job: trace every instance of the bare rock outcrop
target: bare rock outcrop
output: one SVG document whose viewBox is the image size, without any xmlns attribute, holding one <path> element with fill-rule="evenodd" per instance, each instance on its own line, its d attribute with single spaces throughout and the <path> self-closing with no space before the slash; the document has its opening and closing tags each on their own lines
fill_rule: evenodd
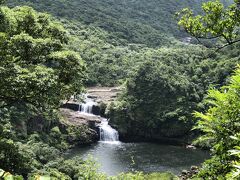
<svg viewBox="0 0 240 180">
<path fill-rule="evenodd" d="M 71 135 L 69 136 L 68 137 L 68 141 L 72 144 L 88 144 L 99 141 L 99 135 L 97 126 L 102 122 L 100 118 L 101 117 L 82 114 L 76 111 L 75 111 L 68 109 L 62 108 L 61 107 L 60 112 L 63 118 L 62 125 L 62 129 L 69 131 L 73 131 L 67 133 Z"/>
<path fill-rule="evenodd" d="M 75 111 L 68 109 L 61 108 L 60 111 L 62 115 L 68 124 L 71 125 L 79 126 L 84 125 L 89 125 L 91 126 L 92 124 L 96 124 L 96 125 L 100 123 L 101 123 L 101 121 L 100 117 L 96 116 L 93 116 L 85 114 L 79 113 Z"/>
</svg>

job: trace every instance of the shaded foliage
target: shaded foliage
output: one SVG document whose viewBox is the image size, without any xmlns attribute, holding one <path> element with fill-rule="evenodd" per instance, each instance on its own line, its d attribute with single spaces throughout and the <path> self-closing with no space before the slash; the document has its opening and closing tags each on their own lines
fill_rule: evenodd
<svg viewBox="0 0 240 180">
<path fill-rule="evenodd" d="M 231 138 L 238 134 L 240 130 L 239 121 L 239 91 L 240 73 L 240 69 L 238 68 L 233 76 L 231 77 L 230 84 L 222 87 L 220 90 L 213 89 L 209 91 L 208 98 L 208 102 L 210 106 L 206 113 L 195 113 L 196 117 L 200 118 L 195 128 L 199 129 L 205 133 L 200 137 L 197 142 L 206 142 L 206 141 L 210 144 L 212 153 L 213 156 L 211 160 L 206 161 L 200 174 L 201 177 L 206 178 L 215 179 L 221 177 L 225 177 L 231 171 L 232 167 L 230 162 L 235 160 L 238 161 L 240 160 L 235 156 L 230 156 L 229 150 L 234 149 L 234 147 L 239 145 L 239 141 L 235 138 Z"/>
<path fill-rule="evenodd" d="M 0 161 L 1 167 L 10 172 L 20 174 L 26 177 L 31 172 L 42 167 L 46 163 L 56 158 L 61 152 L 54 147 L 58 147 L 61 150 L 69 146 L 67 143 L 67 138 L 59 132 L 57 141 L 55 140 L 56 130 L 47 135 L 54 126 L 60 126 L 60 117 L 57 110 L 63 99 L 67 99 L 73 94 L 82 92 L 85 67 L 78 53 L 71 51 L 66 47 L 69 41 L 69 37 L 67 32 L 59 22 L 52 19 L 48 14 L 38 13 L 30 7 L 18 7 L 11 9 L 2 5 L 0 8 L 0 74 L 0 84 L 1 88 L 0 93 Z M 69 134 L 75 130 L 64 133 Z"/>
<path fill-rule="evenodd" d="M 123 135 L 134 137 L 156 138 L 167 137 L 181 137 L 189 133 L 194 123 L 193 118 L 191 113 L 195 110 L 203 110 L 205 106 L 202 101 L 209 86 L 213 84 L 217 87 L 226 82 L 228 76 L 232 71 L 239 59 L 238 57 L 233 57 L 226 63 L 223 57 L 208 50 L 195 46 L 187 46 L 182 49 L 178 48 L 161 49 L 153 51 L 146 51 L 144 56 L 146 61 L 140 65 L 138 69 L 128 80 L 125 85 L 125 90 L 116 102 L 110 105 L 108 109 L 112 124 L 118 128 Z M 215 59 L 209 58 L 211 56 L 215 56 Z M 233 55 L 229 54 L 229 58 Z"/>
<path fill-rule="evenodd" d="M 1 45 L 1 55 L 0 72 L 1 78 L 0 83 L 1 87 L 0 94 L 1 105 L 10 105 L 15 103 L 28 104 L 34 105 L 36 107 L 53 106 L 57 106 L 60 100 L 65 99 L 76 92 L 81 93 L 82 80 L 84 71 L 84 67 L 79 55 L 74 52 L 65 50 L 64 47 L 68 40 L 66 32 L 60 24 L 54 21 L 52 21 L 49 15 L 37 13 L 31 8 L 27 7 L 17 7 L 13 9 L 10 9 L 6 7 L 1 7 L 1 26 L 0 31 Z"/>
</svg>

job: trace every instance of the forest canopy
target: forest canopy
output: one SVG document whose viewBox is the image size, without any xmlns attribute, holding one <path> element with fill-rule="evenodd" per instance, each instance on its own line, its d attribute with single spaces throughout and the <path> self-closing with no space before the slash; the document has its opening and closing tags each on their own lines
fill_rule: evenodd
<svg viewBox="0 0 240 180">
<path fill-rule="evenodd" d="M 5 7 L 1 7 L 0 12 L 1 31 L 0 36 L 1 41 L 0 45 L 1 51 L 0 56 L 1 60 L 0 65 L 0 74 L 1 78 L 0 83 L 1 88 L 0 92 L 1 106 L 17 104 L 29 104 L 33 105 L 37 108 L 42 107 L 57 106 L 61 100 L 69 98 L 72 94 L 81 92 L 82 81 L 84 76 L 84 65 L 79 55 L 75 52 L 67 50 L 64 46 L 68 43 L 69 39 L 65 30 L 59 23 L 51 19 L 49 15 L 41 13 L 38 13 L 29 7 L 18 7 L 11 9 Z"/>
</svg>

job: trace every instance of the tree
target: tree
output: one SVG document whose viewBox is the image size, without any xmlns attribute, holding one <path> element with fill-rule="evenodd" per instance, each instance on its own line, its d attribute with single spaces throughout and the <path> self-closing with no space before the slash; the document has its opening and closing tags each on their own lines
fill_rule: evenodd
<svg viewBox="0 0 240 180">
<path fill-rule="evenodd" d="M 69 50 L 68 46 L 69 40 L 68 32 L 64 29 L 62 25 L 46 14 L 37 12 L 31 8 L 26 6 L 11 9 L 2 5 L 0 8 L 0 87 L 0 165 L 6 170 L 12 173 L 21 173 L 26 178 L 28 174 L 34 169 L 40 167 L 40 161 L 36 163 L 35 152 L 31 152 L 32 146 L 27 146 L 25 151 L 21 149 L 24 147 L 21 143 L 15 143 L 21 139 L 22 142 L 26 141 L 27 136 L 31 134 L 31 121 L 43 127 L 41 130 L 49 132 L 51 122 L 58 123 L 59 118 L 55 110 L 59 108 L 61 100 L 68 99 L 71 95 L 81 93 L 83 86 L 83 80 L 85 76 L 85 66 L 78 53 Z M 58 155 L 52 149 L 48 148 L 53 154 Z M 45 135 L 46 142 L 50 141 Z M 52 160 L 48 156 L 47 160 Z M 41 122 L 37 121 L 41 118 Z"/>
<path fill-rule="evenodd" d="M 4 4 L 6 1 L 7 0 L 0 0 L 0 5 Z"/>
<path fill-rule="evenodd" d="M 240 124 L 239 126 L 240 118 L 240 111 L 239 113 L 240 105 L 239 103 L 240 99 L 240 66 L 232 77 L 229 85 L 223 87 L 219 90 L 215 89 L 209 90 L 208 98 L 209 108 L 206 113 L 195 112 L 195 116 L 201 119 L 197 122 L 197 126 L 194 128 L 201 130 L 205 135 L 200 136 L 197 142 L 202 143 L 207 143 L 210 145 L 212 152 L 212 158 L 204 163 L 203 167 L 199 175 L 205 179 L 212 179 L 225 178 L 233 169 L 231 162 L 238 161 L 239 165 L 239 158 L 236 156 L 231 156 L 229 151 L 239 146 L 239 140 L 233 137 L 238 135 L 240 131 Z"/>
<path fill-rule="evenodd" d="M 183 9 L 181 12 L 177 13 L 179 20 L 178 24 L 188 33 L 194 37 L 200 42 L 200 39 L 219 39 L 224 41 L 218 49 L 220 49 L 233 44 L 240 42 L 240 7 L 240 0 L 235 0 L 235 3 L 225 8 L 223 4 L 218 0 L 210 1 L 202 4 L 203 15 L 194 15 L 194 12 L 188 8 Z"/>
<path fill-rule="evenodd" d="M 66 45 L 69 40 L 67 33 L 63 27 L 57 22 L 53 20 L 48 14 L 38 13 L 29 7 L 18 7 L 11 9 L 7 7 L 0 7 L 0 60 L 0 77 L 1 75 L 0 84 L 0 106 L 9 106 L 15 104 L 31 104 L 39 110 L 46 109 L 51 106 L 54 107 L 58 107 L 60 101 L 69 98 L 72 94 L 81 92 L 83 85 L 82 81 L 84 77 L 85 67 L 80 57 L 77 53 L 67 50 Z"/>
<path fill-rule="evenodd" d="M 231 178 L 236 179 L 238 178 L 239 180 L 240 176 L 240 145 L 239 146 L 236 146 L 235 149 L 228 151 L 232 154 L 231 155 L 236 157 L 238 159 L 235 161 L 233 161 L 233 166 L 234 168 L 231 173 L 229 173 L 228 177 Z M 240 144 L 240 135 L 239 133 L 236 137 L 232 137 L 232 139 L 238 141 L 239 143 Z"/>
<path fill-rule="evenodd" d="M 124 136 L 128 136 L 136 138 L 140 137 L 151 138 L 175 137 L 180 138 L 190 132 L 193 124 L 191 111 L 197 108 L 197 105 L 201 99 L 202 93 L 204 86 L 208 86 L 208 82 L 201 77 L 196 75 L 202 73 L 199 62 L 201 62 L 205 52 L 196 46 L 192 47 L 188 46 L 188 49 L 182 48 L 184 49 L 165 48 L 153 51 L 152 50 L 144 52 L 145 53 L 141 55 L 145 62 L 140 64 L 139 65 L 126 82 L 125 89 L 120 97 L 109 108 L 109 114 L 111 121 L 115 127 L 117 127 L 120 134 Z M 203 85 L 203 80 L 207 85 Z M 200 68 L 200 72 L 198 73 L 199 68 Z M 196 78 L 199 82 L 195 81 Z"/>
</svg>

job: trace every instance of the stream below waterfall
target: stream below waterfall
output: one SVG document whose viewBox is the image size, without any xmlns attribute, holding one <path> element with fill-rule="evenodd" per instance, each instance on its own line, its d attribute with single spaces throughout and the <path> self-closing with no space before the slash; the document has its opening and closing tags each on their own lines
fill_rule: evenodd
<svg viewBox="0 0 240 180">
<path fill-rule="evenodd" d="M 182 170 L 186 169 L 189 170 L 192 165 L 200 165 L 205 159 L 209 158 L 209 151 L 185 149 L 185 147 L 166 145 L 157 144 L 151 143 L 107 143 L 100 142 L 88 146 L 75 148 L 69 152 L 69 158 L 73 158 L 79 156 L 87 159 L 90 154 L 100 166 L 100 172 L 103 172 L 109 175 L 116 175 L 123 172 L 139 171 L 146 172 L 162 172 L 169 171 L 175 174 L 179 174 Z"/>
<path fill-rule="evenodd" d="M 189 169 L 193 165 L 200 165 L 205 159 L 209 158 L 209 151 L 186 149 L 185 147 L 177 146 L 165 145 L 150 143 L 123 143 L 118 140 L 118 132 L 109 125 L 107 119 L 100 117 L 102 122 L 99 127 L 100 131 L 100 139 L 98 143 L 83 147 L 78 147 L 73 149 L 67 154 L 67 158 L 73 158 L 77 156 L 84 158 L 88 158 L 89 154 L 93 157 L 100 166 L 99 171 L 105 173 L 109 175 L 116 175 L 123 172 L 139 171 L 146 172 L 160 172 L 169 171 L 175 174 L 179 174 L 183 169 Z M 95 116 L 92 113 L 92 107 L 97 104 L 91 99 L 86 98 L 84 103 L 79 106 L 79 113 L 83 113 L 91 116 Z"/>
</svg>

